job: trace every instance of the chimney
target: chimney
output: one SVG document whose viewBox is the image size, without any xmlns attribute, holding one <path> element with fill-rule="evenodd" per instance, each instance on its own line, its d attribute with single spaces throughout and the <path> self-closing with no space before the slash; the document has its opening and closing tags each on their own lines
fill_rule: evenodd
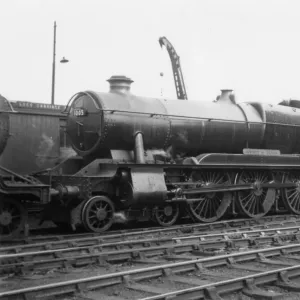
<svg viewBox="0 0 300 300">
<path fill-rule="evenodd" d="M 230 89 L 224 89 L 222 90 L 221 91 L 221 95 L 218 96 L 216 100 L 216 102 L 223 101 L 221 102 L 229 101 L 233 103 L 234 104 L 236 104 L 235 96 L 232 92 L 234 91 Z"/>
<path fill-rule="evenodd" d="M 130 93 L 130 87 L 132 82 L 134 82 L 134 81 L 127 77 L 122 75 L 115 75 L 110 77 L 107 81 L 109 82 L 110 86 L 110 92 L 113 93 L 121 93 L 126 94 Z"/>
</svg>

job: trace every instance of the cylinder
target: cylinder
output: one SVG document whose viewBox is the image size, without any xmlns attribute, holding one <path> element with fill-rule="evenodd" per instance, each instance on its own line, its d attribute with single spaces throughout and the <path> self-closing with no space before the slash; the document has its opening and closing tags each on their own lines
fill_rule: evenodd
<svg viewBox="0 0 300 300">
<path fill-rule="evenodd" d="M 60 184 L 56 185 L 51 193 L 52 196 L 59 196 L 60 199 L 67 198 L 71 198 L 78 197 L 80 193 L 80 190 L 78 186 L 67 186 Z"/>
</svg>

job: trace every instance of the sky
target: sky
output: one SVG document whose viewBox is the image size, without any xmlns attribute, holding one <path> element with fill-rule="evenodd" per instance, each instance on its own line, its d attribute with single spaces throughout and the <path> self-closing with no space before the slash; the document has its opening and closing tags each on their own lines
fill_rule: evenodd
<svg viewBox="0 0 300 300">
<path fill-rule="evenodd" d="M 175 48 L 180 58 L 185 83 L 189 100 L 202 101 L 213 101 L 220 92 L 220 89 L 233 89 L 238 102 L 257 101 L 269 103 L 277 103 L 284 99 L 300 99 L 300 1 L 296 0 L 125 0 L 0 0 L 0 94 L 11 100 L 18 100 L 47 103 L 51 103 L 52 64 L 53 50 L 53 24 L 57 21 L 55 102 L 59 104 L 66 104 L 73 94 L 87 90 L 106 92 L 110 89 L 106 80 L 113 75 L 125 75 L 133 79 L 132 93 L 142 96 L 176 99 L 176 95 L 170 59 L 165 48 L 161 49 L 158 42 L 159 37 L 166 36 Z M 70 61 L 66 64 L 59 63 L 63 56 Z"/>
</svg>

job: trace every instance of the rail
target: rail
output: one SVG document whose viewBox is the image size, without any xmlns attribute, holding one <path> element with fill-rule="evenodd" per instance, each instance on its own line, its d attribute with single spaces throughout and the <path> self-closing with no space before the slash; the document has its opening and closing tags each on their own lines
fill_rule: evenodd
<svg viewBox="0 0 300 300">
<path fill-rule="evenodd" d="M 300 241 L 300 226 L 294 227 L 279 227 L 270 229 L 250 230 L 233 232 L 215 233 L 203 235 L 188 235 L 173 237 L 159 238 L 117 242 L 85 247 L 78 247 L 16 254 L 8 255 L 0 255 L 0 273 L 25 273 L 29 271 L 82 266 L 102 262 L 110 262 L 126 261 L 132 259 L 144 259 L 148 257 L 160 256 L 166 253 L 177 255 L 184 254 L 195 251 L 201 252 L 205 255 L 207 250 L 212 249 L 233 249 L 237 247 L 243 247 L 256 246 L 260 244 L 265 245 L 290 241 Z M 186 256 L 187 261 L 193 258 Z"/>
<path fill-rule="evenodd" d="M 6 248 L 2 242 L 2 246 L 0 249 L 0 255 L 47 250 L 51 250 L 74 247 L 100 245 L 104 243 L 110 243 L 129 240 L 144 238 L 148 234 L 150 234 L 152 238 L 155 236 L 184 234 L 185 233 L 201 234 L 210 231 L 225 230 L 228 232 L 234 232 L 242 230 L 253 230 L 253 228 L 260 229 L 258 228 L 264 229 L 273 227 L 284 226 L 290 227 L 293 226 L 297 226 L 300 221 L 300 216 L 296 215 L 276 215 L 274 216 L 266 216 L 259 219 L 237 219 L 221 221 L 207 224 L 187 224 L 174 226 L 166 228 L 145 228 L 141 230 L 126 232 L 109 233 L 100 235 L 98 234 L 85 234 L 49 236 L 34 237 L 20 240 L 15 240 L 16 243 L 22 243 L 22 244 L 6 246 Z"/>
<path fill-rule="evenodd" d="M 170 292 L 166 294 L 175 296 L 179 294 L 196 291 L 198 296 L 200 297 L 199 291 L 209 293 L 211 287 L 224 287 L 218 292 L 230 292 L 233 288 L 231 284 L 239 283 L 238 287 L 235 286 L 233 290 L 239 290 L 245 287 L 244 281 L 251 279 L 256 283 L 263 283 L 281 280 L 278 284 L 284 285 L 287 290 L 300 291 L 300 286 L 289 281 L 292 278 L 300 276 L 300 265 L 293 262 L 287 262 L 269 259 L 275 257 L 290 257 L 294 254 L 300 253 L 300 244 L 290 245 L 242 252 L 178 262 L 174 263 L 162 264 L 158 261 L 158 265 L 144 268 L 129 270 L 113 273 L 59 282 L 43 285 L 6 291 L 0 293 L 0 299 L 12 300 L 23 299 L 35 299 L 41 297 L 56 296 L 108 287 L 114 285 L 120 284 L 134 289 L 138 288 L 143 290 L 147 290 L 147 286 L 143 285 L 138 285 L 137 282 L 144 280 L 153 280 L 160 277 L 168 277 L 183 281 L 186 277 L 180 276 L 180 274 L 191 272 L 199 272 L 223 278 L 224 280 L 206 284 L 200 284 L 196 287 L 179 291 Z M 209 268 L 224 267 L 229 266 L 240 269 L 249 270 L 255 273 L 247 276 L 237 276 L 228 280 L 228 275 L 224 276 L 215 272 L 208 271 Z M 243 266 L 242 263 L 248 262 L 257 261 L 263 265 L 273 265 L 276 269 L 269 271 L 265 271 L 261 268 L 248 266 Z M 161 299 L 168 299 L 165 294 L 144 298 L 148 300 Z M 148 286 L 148 290 L 152 290 L 155 294 L 155 286 Z M 295 256 L 294 261 L 299 261 L 299 257 Z M 193 280 L 189 276 L 189 283 Z M 260 290 L 260 297 L 264 293 Z M 259 277 L 260 281 L 257 281 Z"/>
</svg>

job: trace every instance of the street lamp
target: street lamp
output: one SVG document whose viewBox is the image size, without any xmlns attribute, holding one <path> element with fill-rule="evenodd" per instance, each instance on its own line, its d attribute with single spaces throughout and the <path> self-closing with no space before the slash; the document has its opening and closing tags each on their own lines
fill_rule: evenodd
<svg viewBox="0 0 300 300">
<path fill-rule="evenodd" d="M 60 62 L 63 63 L 68 63 L 70 61 L 64 57 L 63 57 Z"/>
<path fill-rule="evenodd" d="M 57 25 L 56 24 L 56 20 L 54 23 L 54 34 L 53 51 L 53 56 L 52 73 L 52 91 L 51 100 L 51 104 L 54 105 L 55 86 L 55 79 L 56 55 L 56 29 Z M 63 63 L 67 63 L 70 61 L 63 57 L 60 62 Z"/>
</svg>

